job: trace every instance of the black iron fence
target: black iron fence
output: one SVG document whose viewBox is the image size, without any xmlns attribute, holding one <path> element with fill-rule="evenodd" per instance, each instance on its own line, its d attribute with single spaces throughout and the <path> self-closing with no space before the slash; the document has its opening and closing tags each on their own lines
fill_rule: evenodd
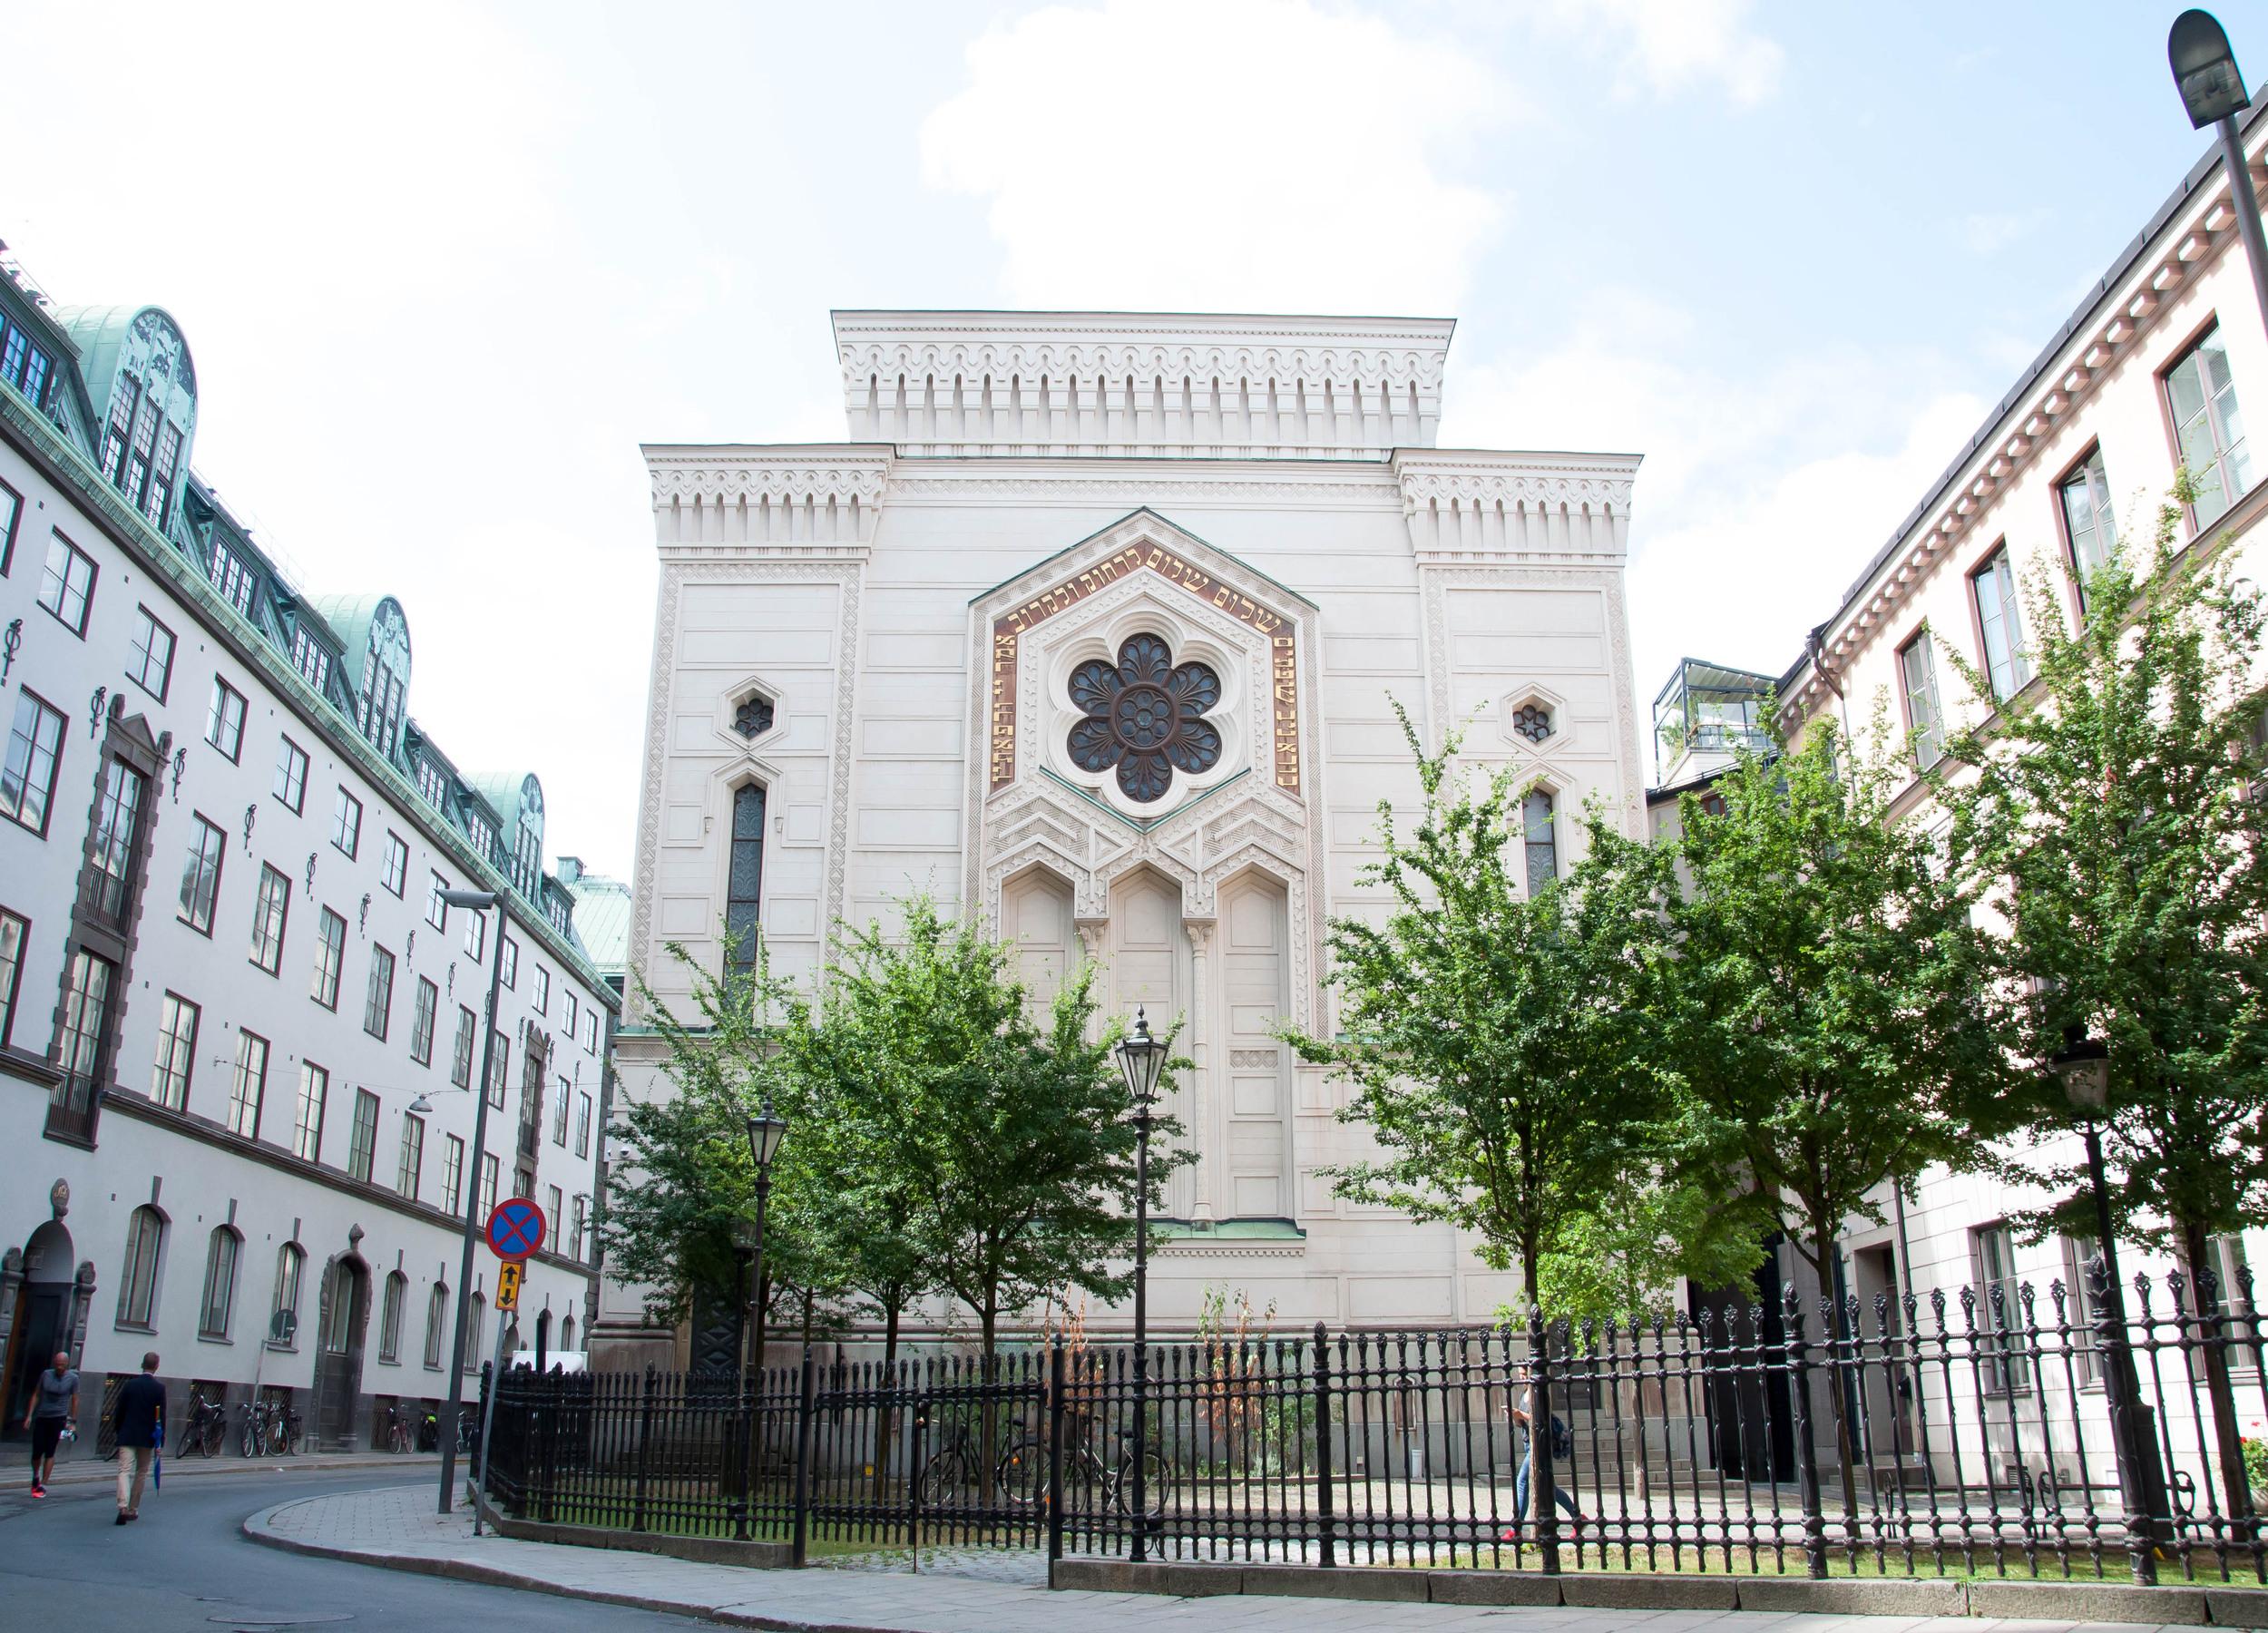
<svg viewBox="0 0 2268 1633">
<path fill-rule="evenodd" d="M 793 1550 L 947 1544 L 1161 1559 L 1509 1569 L 1876 1575 L 1966 1574 L 2268 1581 L 2268 1529 L 2254 1513 L 2253 1470 L 2268 1486 L 2268 1391 L 2248 1276 L 2229 1298 L 2207 1280 L 2138 1278 L 2120 1312 L 2097 1264 L 2084 1300 L 2060 1284 L 1873 1301 L 1755 1302 L 1629 1322 L 1327 1334 L 1154 1345 L 1139 1378 L 1129 1348 L 1051 1345 L 995 1358 L 804 1363 L 745 1377 L 693 1374 L 505 1375 L 499 1390 L 489 1488 L 508 1514 L 560 1523 L 787 1542 Z"/>
</svg>

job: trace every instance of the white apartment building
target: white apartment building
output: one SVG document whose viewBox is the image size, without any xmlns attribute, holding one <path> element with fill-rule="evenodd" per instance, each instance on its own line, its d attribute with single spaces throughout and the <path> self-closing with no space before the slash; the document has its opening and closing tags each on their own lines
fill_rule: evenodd
<svg viewBox="0 0 2268 1633">
<path fill-rule="evenodd" d="M 516 1320 L 522 1345 L 575 1351 L 590 1325 L 590 1242 L 615 998 L 575 936 L 572 898 L 543 868 L 544 804 L 535 776 L 461 776 L 410 713 L 411 623 L 393 596 L 319 601 L 288 582 L 190 466 L 198 376 L 180 328 L 158 308 L 57 310 L 15 280 L 0 280 L 0 713 L 8 736 L 0 790 L 0 1148 L 15 1152 L 0 1190 L 0 1335 L 9 1433 L 18 1431 L 29 1379 L 60 1348 L 85 1373 L 82 1446 L 91 1452 L 103 1388 L 158 1351 L 178 1429 L 192 1386 L 235 1414 L 255 1392 L 286 1392 L 313 1445 L 371 1445 L 396 1404 L 412 1414 L 459 1388 L 470 1393 L 499 1334 L 488 1304 L 496 1262 L 483 1249 L 471 1286 L 457 1286 L 464 1208 L 520 1191 L 547 1208 L 551 1235 L 529 1266 Z M 501 973 L 485 1149 L 474 1151 L 475 1090 L 491 977 Z M 472 1371 L 446 1375 L 459 1301 L 472 1301 Z M 440 891 L 501 892 L 503 914 L 448 909 Z"/>
</svg>

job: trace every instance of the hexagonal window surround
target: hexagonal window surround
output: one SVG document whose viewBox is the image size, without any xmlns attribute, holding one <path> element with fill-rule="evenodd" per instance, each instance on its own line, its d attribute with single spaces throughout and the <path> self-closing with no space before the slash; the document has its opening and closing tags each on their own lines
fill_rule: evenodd
<svg viewBox="0 0 2268 1633">
<path fill-rule="evenodd" d="M 752 741 L 771 728 L 775 723 L 776 707 L 774 700 L 760 690 L 748 689 L 734 700 L 731 719 L 732 730 L 745 741 Z"/>
<path fill-rule="evenodd" d="M 1580 734 L 1564 699 L 1548 688 L 1529 685 L 1499 699 L 1497 719 L 1500 734 L 1510 745 L 1530 756 L 1547 756 L 1571 747 Z"/>
</svg>

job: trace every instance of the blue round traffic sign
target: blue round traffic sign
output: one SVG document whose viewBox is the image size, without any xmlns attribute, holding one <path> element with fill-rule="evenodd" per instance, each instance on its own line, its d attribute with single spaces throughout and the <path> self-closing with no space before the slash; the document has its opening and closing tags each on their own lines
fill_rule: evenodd
<svg viewBox="0 0 2268 1633">
<path fill-rule="evenodd" d="M 543 1212 L 533 1199 L 513 1197 L 497 1203 L 488 1220 L 485 1233 L 488 1245 L 500 1258 L 513 1261 L 523 1260 L 540 1248 L 544 1238 L 545 1222 Z"/>
</svg>

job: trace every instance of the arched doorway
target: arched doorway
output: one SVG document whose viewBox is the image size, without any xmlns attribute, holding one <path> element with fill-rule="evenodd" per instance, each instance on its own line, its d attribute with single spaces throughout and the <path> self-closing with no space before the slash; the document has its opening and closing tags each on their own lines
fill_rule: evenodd
<svg viewBox="0 0 2268 1633">
<path fill-rule="evenodd" d="M 60 1220 L 51 1219 L 35 1228 L 21 1253 L 21 1268 L 5 1295 L 13 1302 L 5 1356 L 5 1418 L 0 1433 L 12 1439 L 24 1438 L 23 1424 L 36 1376 L 59 1349 L 66 1348 L 70 1340 L 73 1262 L 73 1239 Z"/>
<path fill-rule="evenodd" d="M 369 1298 L 367 1268 L 358 1255 L 349 1253 L 334 1258 L 326 1271 L 320 1299 L 314 1386 L 314 1431 L 318 1449 L 347 1450 L 353 1446 L 356 1406 L 359 1395 Z"/>
</svg>

